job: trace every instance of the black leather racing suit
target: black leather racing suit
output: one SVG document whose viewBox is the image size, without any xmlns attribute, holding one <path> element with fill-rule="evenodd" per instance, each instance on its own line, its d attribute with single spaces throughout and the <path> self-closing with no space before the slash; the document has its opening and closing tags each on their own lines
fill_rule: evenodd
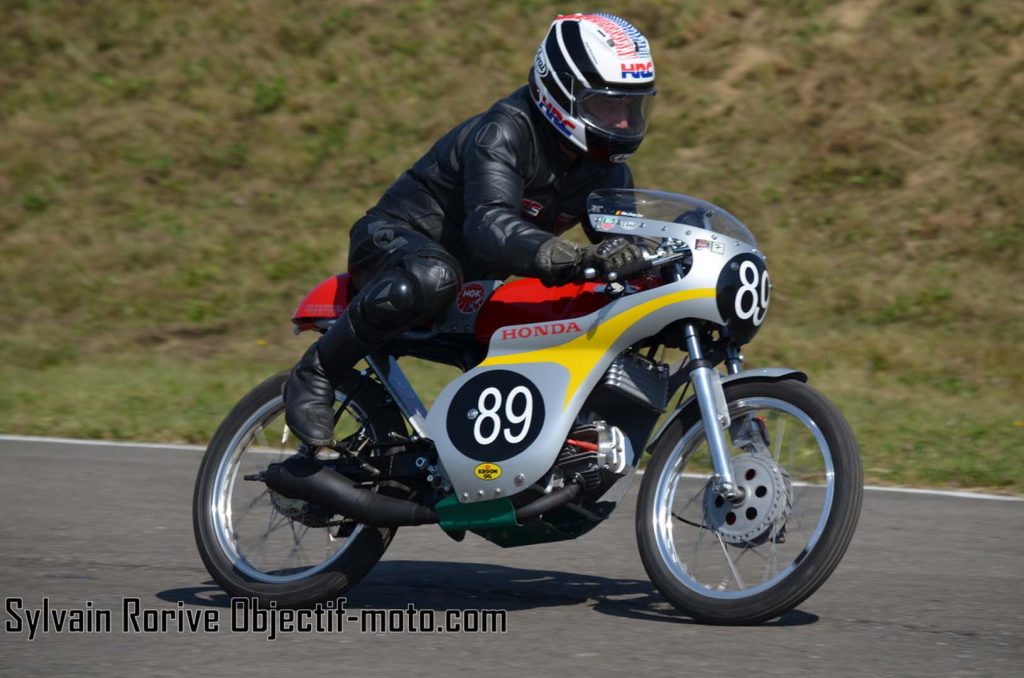
<svg viewBox="0 0 1024 678">
<path fill-rule="evenodd" d="M 405 330 L 435 317 L 452 303 L 463 279 L 502 279 L 510 275 L 535 276 L 534 259 L 541 244 L 579 222 L 586 215 L 585 204 L 590 192 L 601 187 L 632 188 L 632 178 L 627 165 L 603 166 L 590 162 L 582 152 L 573 160 L 561 147 L 572 147 L 533 104 L 526 86 L 449 131 L 384 193 L 378 204 L 353 226 L 348 266 L 358 293 L 348 311 L 356 335 L 365 343 L 378 347 Z"/>
</svg>

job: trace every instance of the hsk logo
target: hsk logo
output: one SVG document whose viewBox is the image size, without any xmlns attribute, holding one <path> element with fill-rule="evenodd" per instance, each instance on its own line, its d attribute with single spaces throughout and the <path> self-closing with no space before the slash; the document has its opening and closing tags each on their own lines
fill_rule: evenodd
<svg viewBox="0 0 1024 678">
<path fill-rule="evenodd" d="M 543 111 L 550 121 L 554 124 L 556 128 L 566 136 L 571 137 L 576 126 L 554 103 L 549 100 L 546 96 L 542 95 L 540 103 Z"/>
<path fill-rule="evenodd" d="M 653 62 L 635 62 L 629 63 L 621 64 L 621 78 L 626 79 L 630 76 L 635 79 L 646 79 L 654 77 Z"/>
</svg>

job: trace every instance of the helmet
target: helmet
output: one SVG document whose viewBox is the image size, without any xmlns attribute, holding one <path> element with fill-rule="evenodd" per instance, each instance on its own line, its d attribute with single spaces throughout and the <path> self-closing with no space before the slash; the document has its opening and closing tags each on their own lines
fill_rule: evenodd
<svg viewBox="0 0 1024 678">
<path fill-rule="evenodd" d="M 622 163 L 636 151 L 644 137 L 654 93 L 654 65 L 646 37 L 628 22 L 614 15 L 599 13 L 562 15 L 555 19 L 539 48 L 529 76 L 530 91 L 534 102 L 560 135 L 599 163 Z"/>
</svg>

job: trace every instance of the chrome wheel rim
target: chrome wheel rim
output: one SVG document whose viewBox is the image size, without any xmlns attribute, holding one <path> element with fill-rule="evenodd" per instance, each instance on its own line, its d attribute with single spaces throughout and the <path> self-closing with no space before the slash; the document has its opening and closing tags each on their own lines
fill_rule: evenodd
<svg viewBox="0 0 1024 678">
<path fill-rule="evenodd" d="M 708 498 L 712 470 L 702 422 L 693 426 L 675 446 L 657 482 L 652 512 L 655 539 L 661 560 L 680 584 L 703 596 L 719 599 L 745 598 L 771 589 L 792 573 L 820 541 L 835 498 L 833 453 L 819 427 L 806 411 L 776 398 L 758 397 L 739 400 L 729 405 L 733 424 L 727 437 L 739 483 L 745 487 L 750 501 L 736 507 L 738 511 L 765 505 L 757 501 L 782 495 L 790 506 L 782 508 L 771 501 L 774 521 L 758 539 L 743 542 L 743 525 L 728 533 L 718 520 L 729 511 L 728 505 L 718 514 L 714 513 L 715 502 Z M 762 437 L 735 435 L 736 426 L 753 421 L 762 416 Z M 740 449 L 735 445 L 746 439 L 754 440 Z M 760 498 L 748 495 L 763 489 Z M 760 460 L 752 464 L 751 456 L 760 456 Z M 756 511 L 748 523 L 756 524 Z"/>
<path fill-rule="evenodd" d="M 336 527 L 311 527 L 288 517 L 275 507 L 270 490 L 261 482 L 244 480 L 244 476 L 265 470 L 269 464 L 282 461 L 296 453 L 297 442 L 284 425 L 284 401 L 280 395 L 263 405 L 247 419 L 231 439 L 217 469 L 209 508 L 215 535 L 222 551 L 235 568 L 251 579 L 270 584 L 292 583 L 303 580 L 327 569 L 351 547 L 366 526 L 359 524 L 347 536 L 335 535 Z M 365 422 L 365 416 L 352 401 L 335 432 L 345 436 Z M 336 399 L 344 399 L 344 394 L 336 393 Z"/>
</svg>

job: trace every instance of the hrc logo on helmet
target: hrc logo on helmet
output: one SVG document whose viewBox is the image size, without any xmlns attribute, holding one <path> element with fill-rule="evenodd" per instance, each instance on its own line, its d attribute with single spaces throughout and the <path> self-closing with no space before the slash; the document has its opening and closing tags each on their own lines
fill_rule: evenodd
<svg viewBox="0 0 1024 678">
<path fill-rule="evenodd" d="M 621 64 L 621 78 L 626 80 L 629 75 L 636 79 L 644 79 L 654 77 L 653 62 L 636 62 Z"/>
<path fill-rule="evenodd" d="M 571 137 L 576 124 L 564 116 L 564 115 L 546 96 L 542 95 L 540 102 L 542 110 L 555 127 L 567 137 Z"/>
<path fill-rule="evenodd" d="M 536 54 L 534 67 L 538 78 L 542 78 L 548 76 L 549 70 L 547 60 L 543 50 L 543 45 L 537 52 Z"/>
</svg>

